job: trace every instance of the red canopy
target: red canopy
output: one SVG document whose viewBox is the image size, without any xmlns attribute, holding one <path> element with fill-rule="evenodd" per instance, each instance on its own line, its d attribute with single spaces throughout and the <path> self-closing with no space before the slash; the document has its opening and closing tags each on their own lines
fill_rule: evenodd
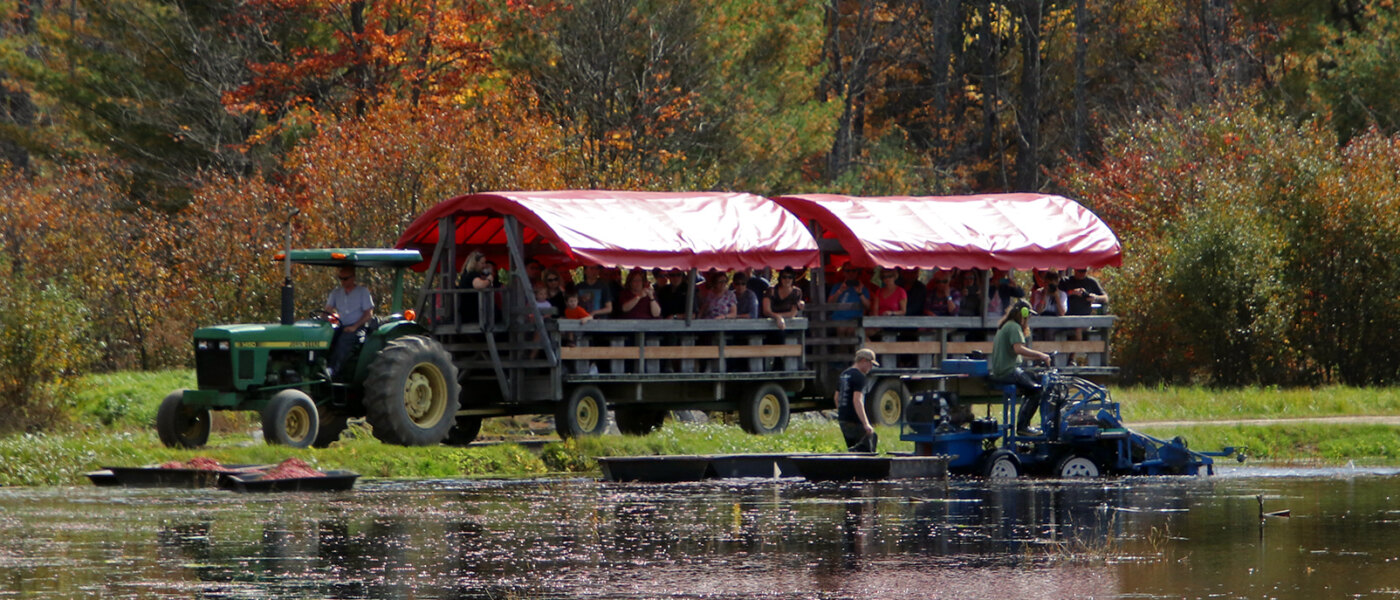
<svg viewBox="0 0 1400 600">
<path fill-rule="evenodd" d="M 866 267 L 1017 269 L 1121 266 L 1121 247 L 1114 233 L 1092 212 L 1070 199 L 1052 195 L 1022 193 L 935 197 L 858 197 L 822 194 L 780 196 L 773 199 L 805 221 L 815 221 L 823 228 L 823 237 L 835 237 L 857 266 Z"/>
<path fill-rule="evenodd" d="M 467 249 L 479 249 L 492 256 L 503 256 L 506 241 L 503 216 L 510 215 L 520 220 L 528 255 L 554 254 L 560 262 L 648 268 L 736 268 L 775 266 L 811 267 L 818 263 L 818 250 L 810 233 L 798 219 L 767 198 L 745 193 L 703 192 L 651 192 L 568 190 L 558 191 L 494 192 L 455 197 L 437 204 L 412 222 L 395 245 L 400 248 L 416 248 L 429 258 L 438 241 L 439 219 L 455 217 L 457 246 Z"/>
</svg>

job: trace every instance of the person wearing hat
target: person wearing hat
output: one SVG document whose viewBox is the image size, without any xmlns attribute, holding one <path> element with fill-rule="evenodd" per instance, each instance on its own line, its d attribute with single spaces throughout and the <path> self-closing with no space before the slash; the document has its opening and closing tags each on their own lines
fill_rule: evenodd
<svg viewBox="0 0 1400 600">
<path fill-rule="evenodd" d="M 1040 435 L 1040 431 L 1031 426 L 1031 421 L 1039 406 L 1042 387 L 1028 372 L 1021 368 L 1021 357 L 1048 362 L 1051 356 L 1030 348 L 1027 344 L 1030 337 L 1029 316 L 1036 314 L 1025 300 L 1017 300 L 1007 310 L 1000 321 L 989 360 L 989 379 L 994 383 L 1016 385 L 1024 399 L 1017 420 L 1017 433 L 1023 435 Z"/>
<path fill-rule="evenodd" d="M 867 414 L 864 401 L 867 384 L 867 376 L 873 367 L 879 366 L 874 351 L 863 347 L 856 352 L 853 365 L 840 374 L 836 399 L 838 422 L 848 450 L 852 452 L 875 452 L 878 440 Z"/>
</svg>

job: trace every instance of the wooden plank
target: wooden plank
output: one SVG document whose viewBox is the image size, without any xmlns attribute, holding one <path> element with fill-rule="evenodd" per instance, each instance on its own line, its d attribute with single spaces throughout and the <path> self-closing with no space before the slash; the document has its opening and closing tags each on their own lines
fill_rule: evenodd
<svg viewBox="0 0 1400 600">
<path fill-rule="evenodd" d="M 1107 340 L 1087 340 L 1085 341 L 1038 341 L 1033 344 L 1033 348 L 1043 352 L 1052 352 L 1084 354 L 1102 353 L 1108 350 Z"/>
<path fill-rule="evenodd" d="M 615 360 L 640 359 L 640 353 L 638 347 L 589 346 L 584 347 L 563 347 L 560 351 L 561 360 Z"/>
<path fill-rule="evenodd" d="M 647 359 L 717 359 L 720 355 L 718 346 L 647 346 L 645 354 Z"/>
<path fill-rule="evenodd" d="M 751 346 L 735 345 L 728 345 L 725 349 L 725 356 L 731 358 L 783 357 L 798 357 L 802 355 L 802 347 L 797 345 L 755 345 Z"/>
<path fill-rule="evenodd" d="M 942 343 L 935 341 L 908 341 L 906 342 L 868 342 L 863 346 L 875 351 L 877 355 L 890 354 L 942 354 Z"/>
<path fill-rule="evenodd" d="M 992 350 L 993 342 L 950 342 L 946 344 L 945 354 L 966 354 L 978 351 L 989 354 Z"/>
</svg>

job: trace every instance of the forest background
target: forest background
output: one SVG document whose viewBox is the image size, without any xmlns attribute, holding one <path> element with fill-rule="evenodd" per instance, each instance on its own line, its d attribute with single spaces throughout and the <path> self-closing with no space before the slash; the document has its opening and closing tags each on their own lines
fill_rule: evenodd
<svg viewBox="0 0 1400 600">
<path fill-rule="evenodd" d="M 1104 273 L 1114 298 L 1116 359 L 1130 381 L 1217 385 L 1394 384 L 1400 377 L 1400 260 L 1400 12 L 1392 0 L 687 0 L 46 0 L 0 0 L 0 402 L 7 415 L 0 430 L 39 429 L 55 418 L 67 385 L 84 372 L 188 365 L 190 332 L 200 324 L 272 320 L 281 274 L 271 261 L 289 211 L 298 207 L 298 246 L 391 245 L 411 218 L 443 198 L 492 189 L 608 188 L 927 195 L 1045 190 L 1077 198 L 1104 218 L 1124 242 L 1124 268 Z M 328 288 L 323 272 L 302 273 L 302 289 Z"/>
</svg>

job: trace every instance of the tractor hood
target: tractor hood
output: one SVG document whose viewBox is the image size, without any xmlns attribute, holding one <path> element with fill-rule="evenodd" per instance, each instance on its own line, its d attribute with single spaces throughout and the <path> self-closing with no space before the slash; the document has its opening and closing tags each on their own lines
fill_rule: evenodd
<svg viewBox="0 0 1400 600">
<path fill-rule="evenodd" d="M 195 331 L 194 336 L 197 350 L 206 349 L 230 350 L 229 346 L 240 349 L 287 350 L 307 350 L 326 349 L 329 345 L 335 329 L 328 323 L 319 321 L 300 321 L 292 325 L 268 324 L 240 324 L 205 327 Z M 200 348 L 201 342 L 214 345 L 208 348 Z M 228 346 L 220 347 L 222 342 L 226 342 Z"/>
</svg>

